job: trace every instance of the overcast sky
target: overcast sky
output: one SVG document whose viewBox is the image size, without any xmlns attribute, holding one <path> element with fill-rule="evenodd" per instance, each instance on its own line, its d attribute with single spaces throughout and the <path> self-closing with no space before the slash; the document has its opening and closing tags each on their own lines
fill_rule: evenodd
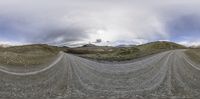
<svg viewBox="0 0 200 99">
<path fill-rule="evenodd" d="M 67 45 L 79 43 L 84 43 L 93 42 L 97 39 L 102 39 L 102 44 L 110 43 L 117 44 L 139 44 L 159 40 L 166 40 L 184 44 L 186 45 L 191 44 L 200 44 L 200 9 L 200 0 L 0 0 L 0 43 L 19 44 L 39 43 L 43 43 L 61 45 L 65 44 Z"/>
</svg>

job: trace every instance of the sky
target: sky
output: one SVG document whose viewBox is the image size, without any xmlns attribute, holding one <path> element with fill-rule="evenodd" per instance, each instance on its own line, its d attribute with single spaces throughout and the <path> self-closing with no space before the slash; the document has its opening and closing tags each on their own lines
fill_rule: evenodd
<svg viewBox="0 0 200 99">
<path fill-rule="evenodd" d="M 66 45 L 66 46 L 83 44 L 88 43 L 95 43 L 96 39 L 101 39 L 102 42 L 98 42 L 98 44 L 103 45 L 137 44 L 141 44 L 154 41 L 170 41 L 175 42 L 189 46 L 192 45 L 200 45 L 200 9 L 200 0 L 0 0 L 0 43 L 11 44 L 15 45 L 22 44 L 29 44 L 42 43 L 54 45 Z"/>
</svg>

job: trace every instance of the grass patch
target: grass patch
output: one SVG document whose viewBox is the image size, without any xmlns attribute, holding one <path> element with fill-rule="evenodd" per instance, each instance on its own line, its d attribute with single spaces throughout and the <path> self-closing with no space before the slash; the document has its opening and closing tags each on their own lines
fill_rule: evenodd
<svg viewBox="0 0 200 99">
<path fill-rule="evenodd" d="M 0 64 L 2 65 L 21 66 L 36 65 L 45 64 L 47 62 L 52 60 L 54 56 L 56 56 L 58 54 L 59 50 L 57 47 L 45 45 L 39 44 L 35 45 L 31 45 L 21 46 L 17 46 L 5 48 L 0 48 Z"/>
<path fill-rule="evenodd" d="M 200 49 L 190 49 L 184 52 L 189 56 L 190 59 L 191 57 L 191 60 L 195 60 L 193 61 L 200 63 Z"/>
</svg>

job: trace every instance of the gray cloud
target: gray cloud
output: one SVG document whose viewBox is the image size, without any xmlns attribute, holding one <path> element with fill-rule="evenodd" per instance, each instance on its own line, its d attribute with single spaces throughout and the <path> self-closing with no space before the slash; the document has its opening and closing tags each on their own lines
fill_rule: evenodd
<svg viewBox="0 0 200 99">
<path fill-rule="evenodd" d="M 200 2 L 196 0 L 185 1 L 183 0 L 171 0 L 163 1 L 153 0 L 149 1 L 141 0 L 86 0 L 22 0 L 5 0 L 7 1 L 0 0 L 0 38 L 5 41 L 9 41 L 25 43 L 37 43 L 60 44 L 64 44 L 70 42 L 91 42 L 97 39 L 101 39 L 104 41 L 123 41 L 128 42 L 134 40 L 138 42 L 145 42 L 157 40 L 171 40 L 182 41 L 181 36 L 188 34 L 184 31 L 191 31 L 195 26 L 193 28 L 193 24 L 199 25 L 200 22 L 196 23 L 195 22 L 200 19 L 196 16 L 195 20 L 191 20 L 194 16 L 200 15 L 200 11 L 194 9 L 199 9 Z M 189 16 L 188 21 L 191 22 L 190 27 L 187 26 L 187 21 L 184 21 L 183 16 Z M 198 32 L 200 30 L 195 30 Z"/>
</svg>

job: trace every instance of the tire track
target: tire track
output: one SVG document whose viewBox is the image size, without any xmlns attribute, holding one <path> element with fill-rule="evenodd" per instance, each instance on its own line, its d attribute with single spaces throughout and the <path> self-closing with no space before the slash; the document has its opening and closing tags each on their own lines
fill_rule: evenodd
<svg viewBox="0 0 200 99">
<path fill-rule="evenodd" d="M 44 68 L 29 72 L 21 73 L 8 71 L 10 70 L 6 68 L 1 68 L 0 71 L 1 78 L 0 79 L 0 99 L 120 99 L 118 98 L 127 99 L 149 99 L 172 98 L 176 99 L 185 98 L 191 98 L 191 99 L 200 97 L 200 76 L 200 70 L 198 66 L 200 64 L 194 64 L 185 54 L 184 56 L 183 50 L 175 50 L 161 53 L 138 61 L 126 63 L 118 63 L 120 64 L 112 63 L 107 64 L 103 63 L 100 63 L 85 59 L 75 56 L 67 54 L 61 53 L 59 57 L 50 65 Z"/>
<path fill-rule="evenodd" d="M 37 71 L 35 71 L 23 73 L 12 72 L 8 70 L 5 69 L 8 69 L 4 67 L 6 66 L 0 66 L 0 72 L 3 72 L 11 75 L 24 76 L 31 75 L 35 75 L 39 73 L 43 72 L 53 67 L 54 66 L 63 58 L 64 54 L 61 54 L 56 60 L 47 67 L 44 68 Z"/>
</svg>

